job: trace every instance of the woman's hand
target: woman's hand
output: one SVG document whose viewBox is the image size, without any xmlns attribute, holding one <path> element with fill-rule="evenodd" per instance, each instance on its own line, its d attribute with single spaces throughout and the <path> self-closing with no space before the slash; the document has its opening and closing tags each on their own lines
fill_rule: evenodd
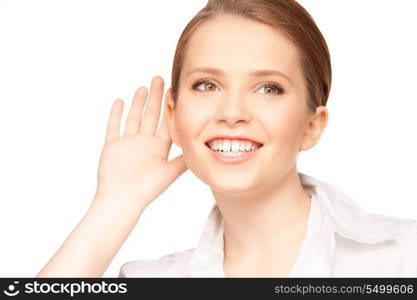
<svg viewBox="0 0 417 300">
<path fill-rule="evenodd" d="M 164 85 L 163 77 L 157 76 L 152 79 L 148 104 L 142 117 L 142 113 L 147 97 L 148 91 L 144 86 L 137 89 L 127 118 L 123 136 L 120 136 L 120 125 L 124 102 L 120 99 L 115 100 L 112 107 L 107 127 L 106 139 L 101 156 L 98 171 L 97 191 L 93 203 L 108 204 L 112 207 L 127 209 L 136 209 L 140 207 L 144 208 L 156 198 L 182 174 L 188 169 L 181 154 L 168 162 L 168 156 L 172 143 L 168 128 L 168 124 L 165 110 L 159 130 L 156 134 L 161 107 Z"/>
</svg>

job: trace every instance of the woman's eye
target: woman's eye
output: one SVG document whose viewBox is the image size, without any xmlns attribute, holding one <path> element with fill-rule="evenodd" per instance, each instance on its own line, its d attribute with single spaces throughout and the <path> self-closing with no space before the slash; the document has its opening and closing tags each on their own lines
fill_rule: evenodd
<svg viewBox="0 0 417 300">
<path fill-rule="evenodd" d="M 209 81 L 205 80 L 200 80 L 193 84 L 192 88 L 195 90 L 204 91 L 216 91 L 216 85 L 213 83 Z M 260 89 L 264 89 L 264 93 L 267 94 L 275 95 L 279 95 L 284 93 L 284 89 L 279 86 L 279 85 L 272 83 L 267 83 Z M 199 87 L 202 86 L 202 88 Z"/>
<path fill-rule="evenodd" d="M 264 93 L 266 94 L 279 95 L 283 93 L 284 91 L 284 89 L 277 85 L 276 84 L 269 83 L 267 84 L 266 84 L 260 89 L 264 89 Z"/>
<path fill-rule="evenodd" d="M 208 81 L 199 81 L 194 84 L 193 84 L 192 88 L 196 90 L 205 91 L 215 91 L 216 85 Z M 203 89 L 197 87 L 202 86 L 203 86 Z"/>
</svg>

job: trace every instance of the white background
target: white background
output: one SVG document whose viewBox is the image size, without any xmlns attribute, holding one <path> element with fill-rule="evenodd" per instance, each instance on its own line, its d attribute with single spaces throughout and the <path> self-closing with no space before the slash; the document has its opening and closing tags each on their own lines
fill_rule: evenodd
<svg viewBox="0 0 417 300">
<path fill-rule="evenodd" d="M 162 75 L 168 88 L 174 52 L 180 34 L 187 23 L 205 4 L 206 0 L 100 1 L 39 1 L 3 0 L 0 4 L 0 130 L 1 137 L 0 158 L 0 277 L 33 277 L 45 265 L 83 216 L 95 193 L 98 164 L 111 105 L 117 97 L 126 101 L 122 124 L 136 88 L 143 85 L 148 87 L 152 76 Z M 338 187 L 369 212 L 417 219 L 417 206 L 415 169 L 417 165 L 416 122 L 417 101 L 416 90 L 417 51 L 416 32 L 417 25 L 415 1 L 350 0 L 346 1 L 322 0 L 302 0 L 301 4 L 312 14 L 326 38 L 332 54 L 333 84 L 328 104 L 329 124 L 318 145 L 310 151 L 300 153 L 298 170 Z M 169 253 L 195 247 L 210 208 L 214 202 L 209 188 L 188 170 L 176 182 L 148 207 L 105 273 L 103 277 L 117 277 L 121 265 L 130 260 L 156 258 Z M 180 154 L 180 149 L 173 144 L 170 158 Z"/>
</svg>

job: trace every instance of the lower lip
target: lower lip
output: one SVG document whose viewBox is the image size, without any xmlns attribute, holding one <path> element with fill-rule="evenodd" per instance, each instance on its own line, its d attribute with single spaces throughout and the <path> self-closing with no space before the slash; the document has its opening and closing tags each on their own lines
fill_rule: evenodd
<svg viewBox="0 0 417 300">
<path fill-rule="evenodd" d="M 246 152 L 238 156 L 225 156 L 220 153 L 222 152 L 215 151 L 206 146 L 206 147 L 212 156 L 217 160 L 223 163 L 230 164 L 237 164 L 248 160 L 258 153 L 259 149 Z"/>
</svg>

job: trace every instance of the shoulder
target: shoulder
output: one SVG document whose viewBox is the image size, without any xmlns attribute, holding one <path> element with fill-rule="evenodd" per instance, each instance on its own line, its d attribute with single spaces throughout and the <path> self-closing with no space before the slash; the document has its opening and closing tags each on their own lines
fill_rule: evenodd
<svg viewBox="0 0 417 300">
<path fill-rule="evenodd" d="M 183 277 L 187 275 L 186 270 L 190 259 L 195 249 L 186 249 L 188 250 L 179 251 L 165 255 L 159 258 L 155 259 L 147 259 L 130 261 L 123 264 L 120 269 L 118 278 L 119 277 L 123 278 L 128 277 Z"/>
<path fill-rule="evenodd" d="M 408 218 L 392 216 L 380 214 L 376 214 L 370 213 L 369 215 L 379 227 L 382 230 L 388 231 L 388 230 L 392 231 L 396 233 L 395 239 L 401 239 L 404 241 L 412 243 L 417 243 L 417 220 Z"/>
<path fill-rule="evenodd" d="M 345 277 L 355 276 L 360 277 L 412 277 L 417 276 L 417 220 L 399 217 L 370 213 L 369 216 L 381 231 L 387 233 L 386 239 L 376 242 L 358 242 L 348 239 L 337 239 L 336 264 L 335 272 L 336 276 Z"/>
<path fill-rule="evenodd" d="M 392 247 L 397 249 L 402 248 L 405 250 L 417 249 L 417 220 L 408 218 L 387 215 L 370 213 L 368 215 L 382 232 L 389 233 L 391 234 L 391 238 L 389 240 Z"/>
</svg>

